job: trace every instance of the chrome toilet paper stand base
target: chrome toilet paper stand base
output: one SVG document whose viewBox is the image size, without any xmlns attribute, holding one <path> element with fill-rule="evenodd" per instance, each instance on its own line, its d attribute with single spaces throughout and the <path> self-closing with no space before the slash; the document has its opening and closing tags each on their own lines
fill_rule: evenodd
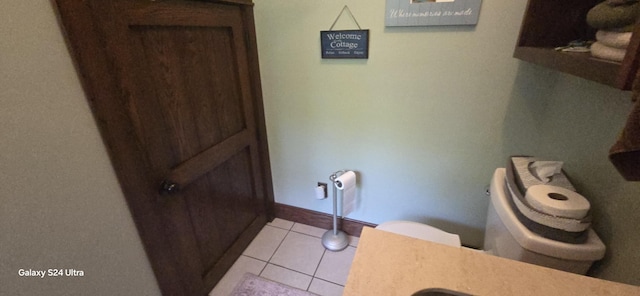
<svg viewBox="0 0 640 296">
<path fill-rule="evenodd" d="M 322 243 L 325 248 L 331 251 L 340 251 L 344 249 L 348 246 L 349 242 L 348 236 L 345 232 L 338 230 L 337 223 L 337 189 L 335 185 L 336 179 L 347 171 L 341 170 L 332 174 L 329 178 L 333 185 L 333 229 L 325 232 L 322 238 Z"/>
<path fill-rule="evenodd" d="M 349 240 L 348 236 L 345 232 L 333 229 L 335 230 L 329 230 L 323 235 L 322 239 L 322 243 L 324 247 L 328 250 L 333 251 L 339 251 L 343 250 L 348 246 Z"/>
</svg>

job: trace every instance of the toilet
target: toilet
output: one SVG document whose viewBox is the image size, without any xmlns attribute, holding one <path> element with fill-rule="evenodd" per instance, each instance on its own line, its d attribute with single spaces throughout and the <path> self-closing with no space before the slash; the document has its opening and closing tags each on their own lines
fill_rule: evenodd
<svg viewBox="0 0 640 296">
<path fill-rule="evenodd" d="M 509 196 L 507 192 L 505 177 L 507 171 L 503 168 L 497 168 L 491 180 L 491 201 L 489 206 L 483 250 L 484 253 L 579 274 L 586 274 L 593 262 L 604 258 L 605 246 L 592 229 L 588 230 L 586 242 L 579 244 L 566 243 L 545 238 L 531 231 L 518 220 L 509 203 Z M 449 233 L 428 225 L 409 221 L 390 221 L 377 225 L 377 229 L 455 247 L 461 247 L 459 235 Z"/>
<path fill-rule="evenodd" d="M 454 247 L 461 247 L 461 242 L 459 236 L 456 234 L 452 234 L 428 225 L 409 221 L 389 221 L 378 225 L 376 228 L 382 230 L 415 238 L 438 243 Z"/>
</svg>

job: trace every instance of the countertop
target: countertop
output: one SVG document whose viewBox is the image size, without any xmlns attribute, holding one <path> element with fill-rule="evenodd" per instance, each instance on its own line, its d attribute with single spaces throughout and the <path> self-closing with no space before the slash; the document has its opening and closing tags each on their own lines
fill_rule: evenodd
<svg viewBox="0 0 640 296">
<path fill-rule="evenodd" d="M 429 288 L 446 289 L 473 295 L 580 295 L 640 295 L 640 287 L 612 282 L 515 261 L 486 254 L 471 249 L 451 247 L 366 227 L 362 232 L 344 291 L 344 296 L 383 295 L 411 295 L 418 291 Z"/>
</svg>

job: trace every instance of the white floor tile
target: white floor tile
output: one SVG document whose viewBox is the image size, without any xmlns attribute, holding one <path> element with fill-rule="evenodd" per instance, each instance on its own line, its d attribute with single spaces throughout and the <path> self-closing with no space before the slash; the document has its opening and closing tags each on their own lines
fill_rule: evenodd
<svg viewBox="0 0 640 296">
<path fill-rule="evenodd" d="M 267 225 L 284 229 L 289 230 L 291 229 L 294 224 L 294 222 L 278 218 L 276 218 L 271 222 L 267 224 Z"/>
<path fill-rule="evenodd" d="M 306 235 L 294 232 L 289 232 L 280 246 L 269 262 L 309 275 L 313 275 L 325 250 L 321 243 L 321 239 L 319 238 Z"/>
<path fill-rule="evenodd" d="M 271 264 L 267 264 L 260 276 L 283 284 L 303 290 L 307 290 L 313 277 L 301 273 L 278 266 Z"/>
<path fill-rule="evenodd" d="M 277 218 L 264 227 L 241 256 L 214 289 L 210 292 L 209 296 L 229 295 L 246 271 L 278 282 L 324 296 L 337 296 L 342 294 L 344 288 L 359 239 L 358 237 L 349 236 L 349 248 L 339 252 L 325 251 L 320 238 L 328 230 Z M 268 265 L 266 261 L 271 261 Z"/>
<path fill-rule="evenodd" d="M 327 229 L 324 229 L 299 223 L 295 223 L 292 228 L 291 231 L 293 231 L 313 236 L 321 238 L 327 231 Z"/>
<path fill-rule="evenodd" d="M 349 236 L 349 245 L 355 247 L 359 246 L 358 245 L 359 239 L 359 237 L 353 236 Z"/>
<path fill-rule="evenodd" d="M 233 290 L 244 274 L 248 272 L 258 275 L 264 268 L 267 263 L 256 259 L 245 256 L 240 256 L 234 264 L 212 291 L 209 294 L 209 296 L 228 296 Z"/>
<path fill-rule="evenodd" d="M 243 254 L 260 260 L 267 261 L 272 257 L 276 250 L 287 234 L 287 230 L 266 225 L 263 228 L 257 236 L 245 250 Z"/>
<path fill-rule="evenodd" d="M 347 247 L 346 249 L 336 252 L 327 251 L 322 258 L 322 260 L 314 276 L 321 279 L 342 285 L 345 285 L 355 253 L 356 248 L 352 247 Z"/>
<path fill-rule="evenodd" d="M 339 285 L 322 280 L 314 277 L 308 290 L 308 291 L 322 296 L 341 296 L 343 293 L 344 287 Z"/>
</svg>

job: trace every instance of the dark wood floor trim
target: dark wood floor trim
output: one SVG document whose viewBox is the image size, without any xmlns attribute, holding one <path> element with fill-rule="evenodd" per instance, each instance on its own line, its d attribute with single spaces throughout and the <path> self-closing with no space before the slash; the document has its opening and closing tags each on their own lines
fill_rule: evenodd
<svg viewBox="0 0 640 296">
<path fill-rule="evenodd" d="M 283 204 L 275 203 L 275 217 L 295 222 L 326 229 L 332 229 L 333 225 L 332 215 L 325 213 Z M 377 226 L 376 224 L 345 218 L 338 217 L 338 228 L 350 235 L 359 237 L 364 226 L 373 227 Z"/>
</svg>

